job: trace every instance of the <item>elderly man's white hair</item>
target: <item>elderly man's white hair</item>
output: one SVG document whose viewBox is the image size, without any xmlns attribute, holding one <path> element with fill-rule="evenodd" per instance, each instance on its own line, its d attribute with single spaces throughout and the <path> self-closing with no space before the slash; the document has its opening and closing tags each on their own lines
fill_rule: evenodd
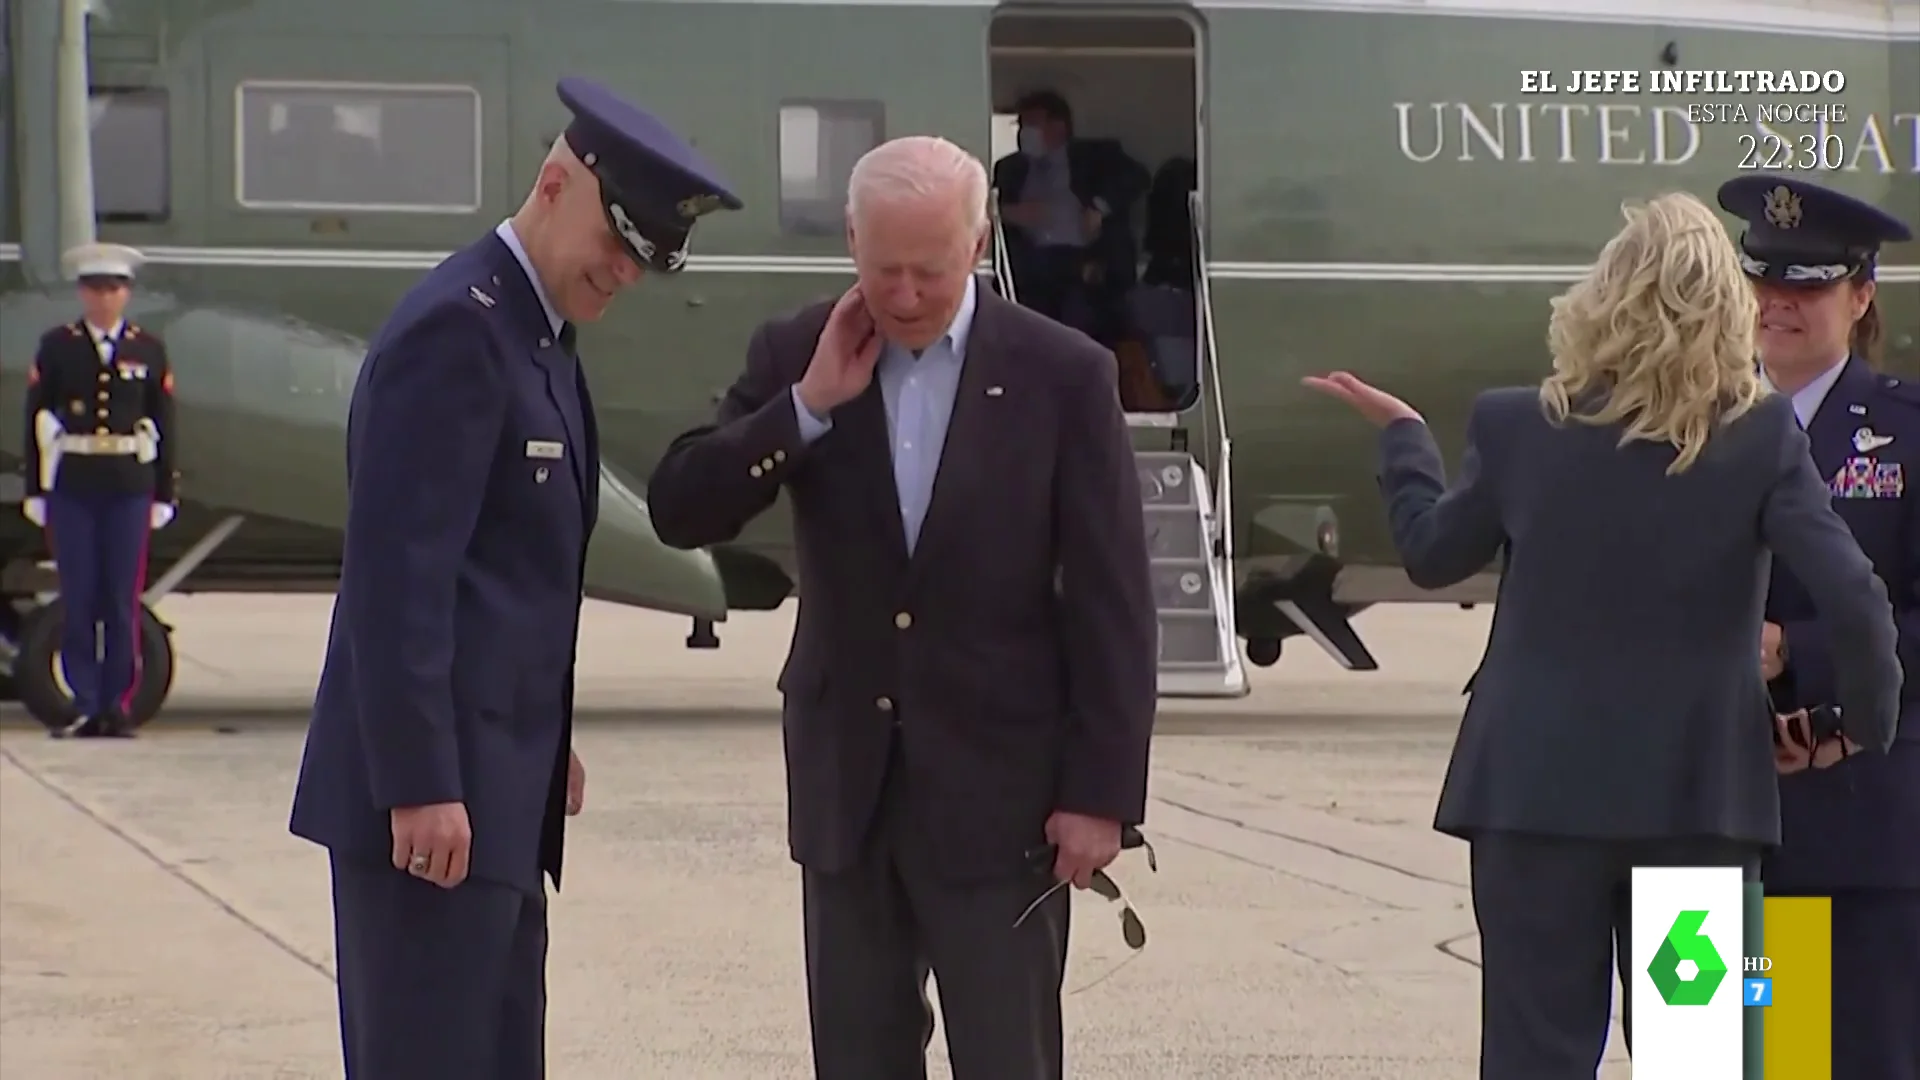
<svg viewBox="0 0 1920 1080">
<path fill-rule="evenodd" d="M 930 136 L 908 136 L 885 142 L 864 154 L 853 167 L 849 181 L 848 214 L 857 223 L 865 207 L 878 203 L 945 197 L 954 199 L 963 205 L 969 226 L 977 237 L 987 229 L 988 178 L 984 165 L 966 150 L 942 138 Z"/>
</svg>

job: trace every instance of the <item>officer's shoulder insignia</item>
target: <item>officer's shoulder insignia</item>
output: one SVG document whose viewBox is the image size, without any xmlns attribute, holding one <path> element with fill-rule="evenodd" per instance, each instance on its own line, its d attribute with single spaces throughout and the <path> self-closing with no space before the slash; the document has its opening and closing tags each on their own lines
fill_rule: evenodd
<svg viewBox="0 0 1920 1080">
<path fill-rule="evenodd" d="M 476 286 L 470 286 L 469 291 L 471 298 L 486 308 L 493 308 L 496 302 L 492 296 L 482 291 Z"/>
<path fill-rule="evenodd" d="M 1913 408 L 1920 408 L 1920 382 L 1909 381 L 1896 376 L 1884 375 L 1879 378 L 1878 393 Z"/>
<path fill-rule="evenodd" d="M 74 323 L 65 325 L 68 337 L 78 337 L 87 336 L 84 328 L 78 323 Z"/>
<path fill-rule="evenodd" d="M 137 325 L 130 321 L 125 324 L 125 336 L 130 340 L 136 337 L 140 336 L 141 330 Z"/>
</svg>

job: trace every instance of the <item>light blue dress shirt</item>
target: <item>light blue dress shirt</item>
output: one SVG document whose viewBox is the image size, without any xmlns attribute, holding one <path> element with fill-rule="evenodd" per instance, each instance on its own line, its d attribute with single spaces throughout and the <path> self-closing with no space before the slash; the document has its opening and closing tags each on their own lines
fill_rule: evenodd
<svg viewBox="0 0 1920 1080">
<path fill-rule="evenodd" d="M 1038 203 L 1046 207 L 1044 219 L 1032 231 L 1035 243 L 1040 246 L 1082 247 L 1092 239 L 1086 234 L 1084 219 L 1085 209 L 1073 191 L 1067 150 L 1063 145 L 1030 162 L 1027 188 L 1023 193 L 1023 201 Z"/>
<path fill-rule="evenodd" d="M 547 318 L 552 333 L 557 337 L 565 324 L 553 306 L 531 261 L 509 220 L 501 222 L 495 229 L 496 234 L 508 248 L 522 268 L 536 295 Z"/>
<path fill-rule="evenodd" d="M 977 306 L 977 280 L 970 278 L 961 304 L 945 335 L 918 355 L 891 342 L 885 345 L 876 366 L 885 408 L 897 498 L 909 553 L 913 550 L 926 515 L 956 399 L 971 326 Z M 810 444 L 831 430 L 831 418 L 816 418 L 800 401 L 797 384 L 790 390 L 802 440 Z"/>
<path fill-rule="evenodd" d="M 1808 428 L 1833 386 L 1837 384 L 1849 358 L 1844 357 L 1789 398 L 1799 423 L 1803 429 Z M 1771 380 L 1766 378 L 1763 368 L 1762 377 L 1771 386 Z"/>
</svg>

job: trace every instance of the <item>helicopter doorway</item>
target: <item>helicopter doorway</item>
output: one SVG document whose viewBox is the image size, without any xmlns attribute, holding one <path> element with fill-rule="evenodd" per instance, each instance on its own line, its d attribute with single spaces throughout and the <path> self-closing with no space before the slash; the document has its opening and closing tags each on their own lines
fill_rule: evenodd
<svg viewBox="0 0 1920 1080">
<path fill-rule="evenodd" d="M 1072 141 L 1098 148 L 1074 159 L 1075 173 L 1073 185 L 1078 196 L 1096 187 L 1127 192 L 1131 199 L 1086 237 L 1100 254 L 1079 264 L 1073 321 L 1116 352 L 1122 401 L 1131 416 L 1172 418 L 1198 402 L 1202 367 L 1194 328 L 1196 287 L 1189 196 L 1201 187 L 1205 156 L 1203 32 L 1199 21 L 1184 10 L 1077 10 L 1010 8 L 997 12 L 990 23 L 988 47 L 992 113 L 990 142 L 1000 215 L 995 258 L 1008 269 L 999 286 L 1030 305 L 1046 311 L 1032 277 L 1055 272 L 1058 263 L 1032 254 L 1033 235 L 1016 221 L 1031 193 L 1015 190 L 1031 170 L 1019 156 L 1020 105 L 1053 93 L 1069 108 Z M 1019 284 L 1023 269 L 1029 278 L 1028 289 Z"/>
</svg>

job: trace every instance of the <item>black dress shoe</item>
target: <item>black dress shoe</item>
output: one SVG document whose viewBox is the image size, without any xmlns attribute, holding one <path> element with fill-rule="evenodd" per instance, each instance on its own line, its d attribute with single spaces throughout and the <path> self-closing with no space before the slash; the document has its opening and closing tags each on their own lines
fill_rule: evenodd
<svg viewBox="0 0 1920 1080">
<path fill-rule="evenodd" d="M 95 716 L 84 716 L 76 718 L 64 727 L 54 728 L 50 732 L 54 738 L 135 738 L 135 728 L 123 714 L 111 710 Z"/>
</svg>

